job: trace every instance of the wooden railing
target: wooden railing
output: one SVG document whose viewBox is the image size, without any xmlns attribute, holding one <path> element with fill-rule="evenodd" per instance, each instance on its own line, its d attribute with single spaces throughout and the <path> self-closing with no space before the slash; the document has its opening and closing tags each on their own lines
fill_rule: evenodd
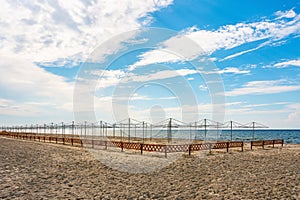
<svg viewBox="0 0 300 200">
<path fill-rule="evenodd" d="M 259 146 L 263 148 L 264 148 L 264 146 L 268 145 L 272 145 L 273 149 L 275 146 L 275 144 L 280 144 L 282 147 L 284 143 L 284 140 L 282 139 L 276 139 L 274 140 L 263 140 L 251 141 L 251 150 L 252 150 L 254 146 Z"/>
<path fill-rule="evenodd" d="M 4 132 L 0 132 L 0 135 L 10 137 L 26 140 L 39 141 L 60 144 L 92 148 L 104 147 L 106 149 L 109 147 L 113 147 L 120 148 L 122 152 L 124 149 L 141 151 L 140 152 L 142 155 L 144 151 L 149 152 L 155 152 L 164 153 L 166 158 L 168 153 L 181 152 L 188 152 L 190 156 L 192 152 L 206 150 L 210 152 L 214 149 L 224 149 L 228 152 L 230 148 L 241 148 L 242 152 L 244 149 L 244 141 L 224 141 L 208 142 L 193 144 L 153 144 L 132 142 L 118 141 L 111 141 L 107 139 L 105 140 L 87 138 L 73 137 L 61 137 L 53 135 L 42 135 L 27 133 L 16 133 L 8 132 L 2 131 Z M 264 148 L 265 145 L 270 145 L 281 144 L 283 145 L 283 139 L 277 140 L 269 140 L 251 141 L 251 151 L 253 146 L 261 146 Z"/>
</svg>

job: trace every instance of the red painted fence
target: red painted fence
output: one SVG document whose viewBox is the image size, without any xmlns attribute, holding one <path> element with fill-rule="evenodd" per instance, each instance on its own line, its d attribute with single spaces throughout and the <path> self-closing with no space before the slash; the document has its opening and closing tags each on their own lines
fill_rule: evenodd
<svg viewBox="0 0 300 200">
<path fill-rule="evenodd" d="M 124 149 L 139 150 L 142 155 L 144 151 L 149 152 L 156 152 L 165 153 L 165 157 L 167 157 L 167 153 L 180 152 L 188 152 L 190 156 L 193 151 L 209 150 L 211 152 L 212 149 L 226 149 L 228 153 L 230 148 L 241 148 L 242 152 L 244 149 L 244 142 L 240 141 L 220 142 L 218 141 L 211 143 L 183 144 L 148 144 L 132 142 L 115 141 L 83 138 L 75 137 L 77 138 L 67 137 L 60 137 L 45 135 L 38 135 L 27 133 L 16 133 L 8 132 L 2 131 L 4 132 L 0 132 L 0 135 L 10 137 L 22 139 L 27 140 L 40 141 L 61 144 L 68 145 L 94 148 L 101 147 L 105 147 L 106 150 L 109 147 L 116 147 L 121 149 L 122 152 Z M 261 146 L 270 145 L 281 144 L 283 145 L 284 140 L 280 139 L 281 140 L 269 140 L 251 141 L 251 150 L 253 146 Z"/>
</svg>

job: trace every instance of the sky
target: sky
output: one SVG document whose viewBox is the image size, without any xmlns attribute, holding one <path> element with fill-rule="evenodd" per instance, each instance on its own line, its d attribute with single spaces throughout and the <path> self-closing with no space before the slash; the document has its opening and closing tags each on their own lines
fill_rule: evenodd
<svg viewBox="0 0 300 200">
<path fill-rule="evenodd" d="M 0 125 L 16 125 L 54 123 L 77 121 L 103 121 L 111 122 L 120 121 L 129 117 L 154 123 L 167 118 L 173 118 L 186 122 L 192 122 L 207 118 L 222 122 L 231 120 L 244 124 L 255 121 L 273 128 L 300 128 L 300 2 L 295 0 L 270 1 L 266 0 L 239 1 L 235 0 L 146 0 L 141 1 L 125 0 L 102 0 L 87 1 L 83 0 L 19 1 L 0 0 L 1 5 L 0 16 Z"/>
</svg>

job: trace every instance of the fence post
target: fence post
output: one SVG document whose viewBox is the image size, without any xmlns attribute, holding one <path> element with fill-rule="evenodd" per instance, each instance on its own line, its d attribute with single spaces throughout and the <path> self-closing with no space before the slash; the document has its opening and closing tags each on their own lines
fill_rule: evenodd
<svg viewBox="0 0 300 200">
<path fill-rule="evenodd" d="M 92 148 L 94 148 L 94 140 L 92 138 Z"/>
<path fill-rule="evenodd" d="M 252 147 L 253 141 L 251 141 L 251 149 L 252 151 Z"/>
<path fill-rule="evenodd" d="M 143 143 L 140 143 L 140 147 L 141 155 L 143 154 Z"/>
<path fill-rule="evenodd" d="M 167 145 L 165 145 L 165 158 L 167 158 Z"/>
<path fill-rule="evenodd" d="M 263 139 L 262 146 L 263 150 L 264 149 L 264 145 L 265 141 Z"/>
<path fill-rule="evenodd" d="M 121 140 L 121 152 L 123 152 L 123 142 Z"/>
<path fill-rule="evenodd" d="M 282 139 L 282 145 L 281 145 L 283 148 L 284 140 L 285 139 Z"/>
<path fill-rule="evenodd" d="M 191 155 L 191 145 L 190 143 L 188 148 L 189 154 L 190 157 Z"/>
<path fill-rule="evenodd" d="M 211 155 L 212 146 L 211 142 L 210 144 L 209 142 L 209 152 Z"/>
<path fill-rule="evenodd" d="M 273 149 L 275 146 L 274 147 L 275 144 L 275 140 L 272 141 L 273 145 Z"/>
<path fill-rule="evenodd" d="M 71 138 L 71 143 L 73 147 L 73 138 Z"/>
<path fill-rule="evenodd" d="M 242 141 L 241 150 L 243 153 L 244 142 L 245 141 Z"/>
<path fill-rule="evenodd" d="M 229 143 L 228 141 L 226 145 L 227 150 L 227 154 L 229 150 Z"/>
</svg>

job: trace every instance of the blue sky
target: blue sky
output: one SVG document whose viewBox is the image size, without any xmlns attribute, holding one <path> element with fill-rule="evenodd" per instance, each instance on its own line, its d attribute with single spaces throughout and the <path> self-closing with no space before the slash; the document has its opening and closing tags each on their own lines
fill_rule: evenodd
<svg viewBox="0 0 300 200">
<path fill-rule="evenodd" d="M 2 0 L 0 15 L 0 123 L 4 125 L 11 124 L 28 124 L 90 120 L 118 121 L 128 117 L 154 122 L 169 117 L 190 122 L 205 118 L 223 121 L 233 120 L 242 123 L 257 121 L 273 128 L 300 128 L 300 2 L 295 0 L 287 1 L 273 1 L 195 0 L 189 0 L 101 1 L 68 1 L 14 2 Z"/>
</svg>

